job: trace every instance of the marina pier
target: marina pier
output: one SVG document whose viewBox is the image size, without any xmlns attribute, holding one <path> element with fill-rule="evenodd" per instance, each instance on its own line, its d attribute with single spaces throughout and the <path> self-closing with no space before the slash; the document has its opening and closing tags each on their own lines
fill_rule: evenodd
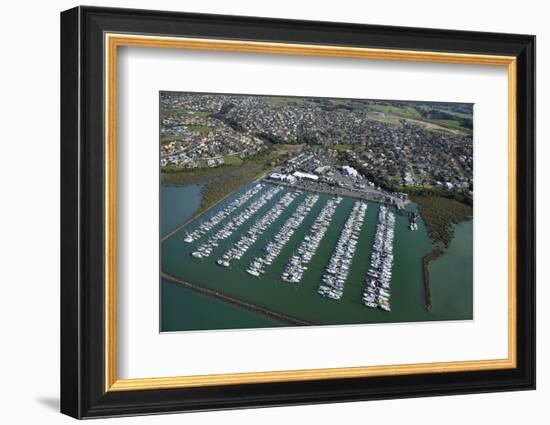
<svg viewBox="0 0 550 425">
<path fill-rule="evenodd" d="M 265 179 L 248 184 L 162 241 L 161 264 L 163 285 L 173 282 L 192 291 L 227 303 L 238 317 L 238 310 L 255 313 L 259 323 L 268 318 L 283 326 L 293 326 L 437 320 L 444 318 L 468 317 L 446 309 L 439 304 L 431 313 L 425 309 L 422 258 L 433 248 L 420 215 L 417 220 L 418 230 L 410 230 L 409 208 L 402 212 L 387 204 L 271 183 Z M 431 279 L 439 283 L 441 272 L 436 271 Z M 186 312 L 171 312 L 171 317 L 179 317 Z M 434 291 L 448 290 L 434 283 Z M 200 305 L 209 305 L 208 298 L 203 297 Z M 367 275 L 371 268 L 376 272 L 378 276 Z M 210 314 L 216 315 L 214 302 Z M 339 245 L 343 229 L 346 234 Z M 345 228 L 350 215 L 354 218 Z M 201 257 L 192 254 L 200 251 Z M 434 298 L 441 299 L 437 292 Z"/>
<path fill-rule="evenodd" d="M 366 188 L 362 190 L 351 188 L 332 186 L 318 182 L 305 180 L 297 180 L 293 182 L 289 182 L 271 179 L 267 176 L 263 181 L 274 184 L 296 189 L 319 193 L 329 194 L 337 196 L 344 196 L 367 201 L 371 201 L 386 204 L 389 206 L 393 206 L 400 210 L 405 208 L 409 201 L 388 193 L 372 188 Z"/>
</svg>

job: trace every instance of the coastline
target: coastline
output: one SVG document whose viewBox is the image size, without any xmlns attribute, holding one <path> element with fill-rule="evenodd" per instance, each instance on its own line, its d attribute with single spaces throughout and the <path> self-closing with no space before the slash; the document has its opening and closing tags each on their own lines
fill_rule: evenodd
<svg viewBox="0 0 550 425">
<path fill-rule="evenodd" d="M 242 187 L 245 185 L 263 178 L 268 174 L 269 170 L 260 172 L 252 177 L 252 179 L 247 181 L 243 184 L 237 185 L 229 190 L 230 191 L 218 199 L 209 204 L 207 203 L 205 194 L 204 192 L 208 183 L 208 179 L 199 180 L 193 184 L 201 184 L 200 199 L 200 207 L 184 222 L 160 238 L 161 243 L 165 241 L 197 218 L 197 217 L 206 213 L 232 195 Z M 161 188 L 163 186 L 184 187 L 193 183 L 179 184 L 161 184 Z"/>
<path fill-rule="evenodd" d="M 433 249 L 422 258 L 422 271 L 424 291 L 425 307 L 428 312 L 432 312 L 432 285 L 430 271 L 430 264 L 434 261 L 442 256 L 447 252 L 451 242 L 455 236 L 455 229 L 458 224 L 473 219 L 473 211 L 472 207 L 459 202 L 455 200 L 433 195 L 415 195 L 410 198 L 418 207 L 420 215 L 427 229 L 429 237 L 432 243 Z"/>
<path fill-rule="evenodd" d="M 423 283 L 424 289 L 425 307 L 428 312 L 432 312 L 432 298 L 431 277 L 429 267 L 431 262 L 443 255 L 445 252 L 438 248 L 431 251 L 422 258 Z"/>
<path fill-rule="evenodd" d="M 465 223 L 473 219 L 472 216 L 458 222 L 451 224 L 452 228 L 452 237 L 448 245 L 442 248 L 439 244 L 435 243 L 432 250 L 422 258 L 422 271 L 425 303 L 425 307 L 428 312 L 432 312 L 432 276 L 430 271 L 430 267 L 433 263 L 433 262 L 447 254 L 449 249 L 450 245 L 456 236 L 455 232 L 456 228 L 459 224 Z"/>
<path fill-rule="evenodd" d="M 173 186 L 180 187 L 195 184 L 201 184 L 200 205 L 187 222 L 206 212 L 244 186 L 254 181 L 262 179 L 273 170 L 275 166 L 282 162 L 289 152 L 297 148 L 301 150 L 303 145 L 292 145 L 282 145 L 272 146 L 252 157 L 244 159 L 241 165 L 226 165 L 210 168 L 201 168 L 193 170 L 183 169 L 161 170 L 160 181 L 160 186 Z"/>
<path fill-rule="evenodd" d="M 237 189 L 226 195 L 207 207 L 207 208 L 201 211 L 200 212 L 200 208 L 195 211 L 190 217 L 190 218 L 160 238 L 161 243 L 168 239 L 178 232 L 194 220 L 199 216 L 206 213 L 210 210 L 215 207 L 226 199 L 234 193 Z M 201 189 L 201 204 L 203 201 L 203 195 Z"/>
</svg>

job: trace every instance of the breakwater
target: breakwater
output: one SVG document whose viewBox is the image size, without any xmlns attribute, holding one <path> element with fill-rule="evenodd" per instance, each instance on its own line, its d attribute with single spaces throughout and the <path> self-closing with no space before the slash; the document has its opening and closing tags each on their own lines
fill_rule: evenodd
<svg viewBox="0 0 550 425">
<path fill-rule="evenodd" d="M 270 317 L 288 325 L 301 326 L 312 325 L 312 323 L 278 312 L 266 308 L 228 295 L 176 278 L 165 273 L 161 273 L 161 277 L 166 280 L 179 284 L 187 288 L 208 296 L 215 297 L 245 309 Z"/>
<path fill-rule="evenodd" d="M 322 209 L 334 195 L 319 194 L 319 199 L 303 222 L 282 246 L 280 252 L 260 278 L 246 273 L 247 266 L 264 252 L 266 247 L 290 218 L 294 209 L 288 208 L 270 224 L 241 257 L 224 268 L 215 262 L 237 243 L 252 224 L 266 216 L 280 198 L 273 198 L 256 212 L 249 222 L 212 247 L 211 255 L 200 260 L 191 256 L 203 239 L 190 243 L 185 242 L 186 235 L 197 229 L 252 186 L 245 186 L 230 197 L 190 222 L 184 228 L 161 242 L 161 271 L 172 277 L 249 304 L 249 306 L 227 300 L 228 323 L 241 312 L 251 312 L 250 306 L 263 306 L 266 310 L 289 317 L 292 324 L 299 322 L 320 325 L 411 322 L 472 319 L 472 223 L 456 225 L 455 238 L 442 256 L 425 263 L 429 278 L 424 286 L 423 258 L 434 249 L 421 216 L 418 221 L 418 231 L 410 231 L 407 213 L 399 214 L 394 207 L 390 209 L 396 213 L 395 220 L 394 261 L 391 279 L 391 312 L 370 309 L 361 304 L 362 284 L 369 267 L 376 227 L 376 219 L 381 204 L 369 202 L 365 222 L 358 237 L 356 256 L 368 261 L 355 261 L 351 264 L 345 292 L 340 300 L 336 301 L 318 296 L 317 291 L 338 240 L 339 235 L 356 200 L 344 197 L 336 207 L 321 243 L 303 273 L 299 285 L 289 285 L 282 277 L 289 260 L 299 253 L 300 246 Z M 182 330 L 207 329 L 192 319 L 186 320 L 186 315 L 194 315 L 192 310 L 178 309 L 176 303 L 170 303 L 170 317 L 177 317 L 178 328 Z M 215 311 L 222 298 L 210 296 L 201 301 L 202 311 Z M 277 315 L 269 315 L 257 313 L 258 318 L 273 318 L 274 325 L 282 322 Z M 231 213 L 231 217 L 237 216 L 247 209 L 247 203 Z M 294 200 L 299 205 L 310 193 L 305 191 Z M 253 316 L 249 326 L 240 321 L 237 328 L 256 327 Z M 279 196 L 294 189 L 284 187 Z M 426 301 L 433 306 L 431 312 L 426 309 Z M 231 219 L 227 217 L 212 232 Z M 416 205 L 409 205 L 406 210 L 416 209 Z M 457 238 L 461 241 L 455 249 L 454 245 Z M 173 284 L 175 290 L 182 286 Z M 199 296 L 198 291 L 193 291 L 195 296 Z M 207 306 L 210 298 L 212 307 Z"/>
</svg>

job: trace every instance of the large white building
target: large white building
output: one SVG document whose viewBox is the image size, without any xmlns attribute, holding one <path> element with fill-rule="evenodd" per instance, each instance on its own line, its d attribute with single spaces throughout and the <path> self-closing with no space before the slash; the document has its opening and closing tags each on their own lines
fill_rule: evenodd
<svg viewBox="0 0 550 425">
<path fill-rule="evenodd" d="M 306 173 L 298 171 L 293 172 L 293 176 L 299 179 L 306 179 L 316 181 L 320 178 L 318 176 L 314 174 Z"/>
<path fill-rule="evenodd" d="M 293 183 L 296 181 L 296 177 L 290 175 L 278 173 L 273 173 L 269 175 L 270 180 L 271 179 L 276 180 L 284 182 Z"/>
<path fill-rule="evenodd" d="M 358 171 L 354 168 L 347 165 L 345 165 L 341 167 L 341 171 L 343 175 L 349 176 L 356 177 L 359 175 Z"/>
</svg>

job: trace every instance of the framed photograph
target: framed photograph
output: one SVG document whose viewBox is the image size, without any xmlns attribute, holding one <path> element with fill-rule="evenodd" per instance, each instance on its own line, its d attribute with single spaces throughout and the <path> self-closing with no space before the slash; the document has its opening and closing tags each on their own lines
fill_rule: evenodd
<svg viewBox="0 0 550 425">
<path fill-rule="evenodd" d="M 535 385 L 535 101 L 535 36 L 119 9 L 79 7 L 61 13 L 61 161 L 62 167 L 61 412 L 79 418 L 533 389 Z"/>
</svg>

